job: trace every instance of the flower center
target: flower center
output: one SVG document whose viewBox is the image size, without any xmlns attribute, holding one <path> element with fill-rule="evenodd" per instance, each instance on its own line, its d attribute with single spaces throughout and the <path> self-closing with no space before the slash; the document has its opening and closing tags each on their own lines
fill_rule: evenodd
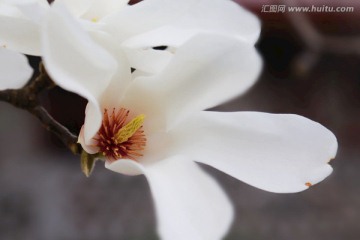
<svg viewBox="0 0 360 240">
<path fill-rule="evenodd" d="M 127 119 L 129 115 L 129 110 L 122 108 L 118 111 L 114 108 L 110 116 L 107 109 L 104 110 L 103 119 L 102 125 L 98 132 L 96 137 L 94 137 L 96 144 L 99 148 L 99 152 L 103 154 L 108 160 L 113 161 L 120 159 L 129 159 L 136 160 L 137 156 L 138 157 L 144 156 L 140 153 L 145 149 L 146 144 L 146 140 L 145 135 L 143 129 L 143 124 L 145 116 L 143 114 L 136 117 L 129 121 Z"/>
</svg>

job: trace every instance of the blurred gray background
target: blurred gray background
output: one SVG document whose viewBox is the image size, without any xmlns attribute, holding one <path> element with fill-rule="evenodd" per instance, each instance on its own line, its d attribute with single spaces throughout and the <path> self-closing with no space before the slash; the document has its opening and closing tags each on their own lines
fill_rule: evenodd
<svg viewBox="0 0 360 240">
<path fill-rule="evenodd" d="M 332 163 L 335 171 L 329 178 L 305 192 L 294 194 L 273 194 L 251 187 L 209 167 L 204 166 L 225 188 L 236 208 L 236 219 L 226 240 L 360 240 L 360 60 L 359 56 L 360 32 L 360 13 L 355 1 L 337 2 L 338 6 L 355 6 L 354 13 L 325 13 L 299 14 L 269 13 L 261 12 L 262 4 L 278 4 L 278 1 L 263 1 L 256 4 L 249 1 L 240 1 L 263 21 L 262 34 L 257 46 L 264 59 L 264 70 L 258 83 L 245 95 L 215 109 L 223 111 L 260 111 L 278 113 L 297 113 L 319 122 L 334 132 L 338 136 L 339 150 L 336 158 Z M 44 130 L 34 117 L 5 103 L 0 103 L 0 240 L 30 239 L 45 240 L 156 240 L 154 209 L 148 185 L 144 177 L 128 177 L 105 170 L 101 162 L 97 165 L 94 174 L 88 179 L 81 173 L 78 158 L 71 155 L 54 136 Z M 78 132 L 82 124 L 84 107 L 86 103 L 83 99 L 59 89 L 55 89 L 41 96 L 44 104 L 54 117 L 74 132 Z M 306 35 L 314 30 L 324 38 L 325 45 L 320 48 L 314 46 Z M 36 65 L 38 59 L 32 59 L 32 65 Z M 323 2 L 314 2 L 322 6 Z"/>
</svg>

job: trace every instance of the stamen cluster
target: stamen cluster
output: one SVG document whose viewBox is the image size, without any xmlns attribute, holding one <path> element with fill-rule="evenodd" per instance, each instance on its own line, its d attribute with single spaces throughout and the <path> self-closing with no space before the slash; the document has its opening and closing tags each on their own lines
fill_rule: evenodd
<svg viewBox="0 0 360 240">
<path fill-rule="evenodd" d="M 113 161 L 120 159 L 129 159 L 136 160 L 136 158 L 143 156 L 141 153 L 145 148 L 146 144 L 146 140 L 142 125 L 139 129 L 135 129 L 133 134 L 127 139 L 122 141 L 119 140 L 119 133 L 132 121 L 127 121 L 129 114 L 129 110 L 122 108 L 118 111 L 114 108 L 110 116 L 107 109 L 104 110 L 102 126 L 99 130 L 97 135 L 94 139 L 96 142 L 96 146 L 99 147 L 99 152 L 103 154 L 108 160 Z"/>
</svg>

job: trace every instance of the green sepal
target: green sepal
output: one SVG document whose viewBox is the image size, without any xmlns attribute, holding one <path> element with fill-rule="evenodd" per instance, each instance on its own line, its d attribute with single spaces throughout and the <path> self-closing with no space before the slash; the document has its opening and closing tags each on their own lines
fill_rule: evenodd
<svg viewBox="0 0 360 240">
<path fill-rule="evenodd" d="M 81 169 L 83 173 L 84 173 L 86 177 L 89 177 L 93 171 L 94 168 L 97 160 L 99 159 L 99 156 L 97 154 L 91 155 L 93 154 L 89 154 L 83 150 L 81 153 Z"/>
</svg>

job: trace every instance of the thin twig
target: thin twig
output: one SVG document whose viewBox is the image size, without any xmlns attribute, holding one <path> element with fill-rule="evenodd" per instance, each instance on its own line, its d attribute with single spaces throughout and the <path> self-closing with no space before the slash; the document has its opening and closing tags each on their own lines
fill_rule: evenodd
<svg viewBox="0 0 360 240">
<path fill-rule="evenodd" d="M 81 154 L 82 149 L 81 147 L 77 142 L 78 139 L 76 135 L 72 134 L 69 130 L 58 122 L 51 116 L 49 114 L 42 106 L 37 106 L 33 108 L 28 111 L 38 118 L 47 130 L 53 133 L 60 139 L 61 139 L 65 146 L 67 146 L 72 153 L 75 154 Z"/>
</svg>

